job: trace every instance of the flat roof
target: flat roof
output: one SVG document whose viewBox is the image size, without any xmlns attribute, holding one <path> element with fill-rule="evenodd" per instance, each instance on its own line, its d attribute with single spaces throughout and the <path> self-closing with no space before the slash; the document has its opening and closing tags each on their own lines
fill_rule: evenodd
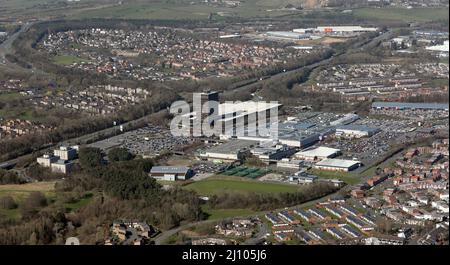
<svg viewBox="0 0 450 265">
<path fill-rule="evenodd" d="M 313 149 L 312 149 L 304 151 L 301 151 L 295 154 L 296 156 L 311 157 L 329 157 L 341 151 L 338 149 L 321 146 L 318 147 Z"/>
<path fill-rule="evenodd" d="M 373 102 L 372 104 L 372 108 L 392 108 L 421 109 L 425 109 L 444 110 L 448 110 L 449 108 L 449 103 L 417 103 L 397 102 Z"/>
<path fill-rule="evenodd" d="M 60 159 L 53 164 L 56 164 L 63 165 L 67 164 L 71 164 L 71 162 L 66 160 Z"/>
<path fill-rule="evenodd" d="M 302 122 L 290 121 L 286 121 L 288 122 L 280 123 L 279 126 L 279 130 L 289 130 L 287 131 L 294 130 L 306 130 L 315 126 L 317 125 L 314 123 Z"/>
<path fill-rule="evenodd" d="M 151 169 L 150 173 L 177 173 L 182 174 L 186 173 L 189 169 L 188 167 L 184 166 L 153 166 Z"/>
<path fill-rule="evenodd" d="M 204 151 L 204 153 L 214 153 L 233 154 L 237 153 L 242 150 L 250 148 L 250 147 L 258 145 L 259 141 L 243 140 L 231 140 L 227 142 L 210 148 Z"/>
<path fill-rule="evenodd" d="M 360 161 L 349 160 L 337 159 L 325 159 L 321 161 L 317 163 L 316 162 L 316 166 L 332 167 L 343 168 L 348 168 L 361 163 Z"/>
<path fill-rule="evenodd" d="M 254 113 L 262 112 L 282 106 L 282 104 L 271 102 L 264 102 L 248 101 L 242 102 L 222 103 L 218 105 L 218 115 L 224 117 L 219 121 L 228 121 Z M 189 116 L 196 117 L 197 113 L 195 111 L 190 113 L 184 114 L 184 116 Z"/>
<path fill-rule="evenodd" d="M 346 130 L 357 131 L 361 131 L 375 133 L 381 130 L 378 128 L 370 127 L 363 125 L 342 125 L 344 126 L 339 126 L 335 129 L 338 130 Z"/>
</svg>

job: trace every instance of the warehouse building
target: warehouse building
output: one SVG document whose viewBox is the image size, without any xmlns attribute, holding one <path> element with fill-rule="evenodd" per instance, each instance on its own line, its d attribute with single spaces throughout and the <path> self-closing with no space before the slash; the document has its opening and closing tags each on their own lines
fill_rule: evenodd
<svg viewBox="0 0 450 265">
<path fill-rule="evenodd" d="M 359 119 L 360 119 L 359 115 L 351 113 L 349 113 L 338 119 L 329 123 L 331 124 L 329 125 L 333 126 L 337 126 L 346 125 L 354 122 Z"/>
<path fill-rule="evenodd" d="M 324 159 L 313 166 L 314 168 L 322 170 L 337 171 L 341 171 L 348 172 L 353 170 L 356 169 L 362 165 L 360 161 L 349 160 L 337 159 Z"/>
<path fill-rule="evenodd" d="M 153 166 L 150 172 L 150 176 L 154 178 L 159 180 L 172 181 L 183 180 L 187 180 L 193 177 L 194 173 L 190 168 L 183 166 Z"/>
<path fill-rule="evenodd" d="M 265 163 L 268 164 L 272 162 L 275 162 L 282 159 L 286 157 L 288 157 L 295 153 L 295 149 L 286 145 L 277 145 L 273 146 L 259 146 L 252 149 L 251 150 L 251 154 L 252 154 Z"/>
<path fill-rule="evenodd" d="M 369 27 L 355 26 L 351 25 L 353 26 L 321 26 L 314 28 L 303 28 L 293 29 L 293 32 L 301 34 L 312 34 L 317 33 L 321 34 L 344 35 L 354 34 L 368 32 L 374 32 L 378 31 L 378 28 L 374 27 Z"/>
<path fill-rule="evenodd" d="M 203 123 L 205 122 L 207 118 L 211 120 L 211 125 L 214 125 L 214 135 L 219 136 L 223 139 L 235 138 L 247 131 L 249 124 L 256 127 L 259 121 L 264 117 L 267 122 L 272 118 L 278 118 L 278 111 L 283 105 L 273 102 L 257 102 L 253 101 L 239 102 L 227 102 L 219 104 L 219 96 L 217 92 L 205 92 L 200 94 L 201 105 L 202 104 L 210 103 L 207 105 L 209 112 L 205 113 L 200 113 L 195 109 L 191 112 L 183 114 L 182 117 L 189 120 L 189 127 L 185 124 L 180 124 L 183 129 L 188 134 L 194 133 L 194 136 L 198 136 L 205 135 L 205 128 Z M 218 112 L 214 115 L 214 109 Z M 271 115 L 276 115 L 276 117 L 271 117 Z M 269 125 L 269 130 L 272 129 Z"/>
<path fill-rule="evenodd" d="M 347 33 L 354 33 L 371 32 L 375 32 L 379 29 L 375 27 L 350 26 L 320 26 L 316 28 L 316 31 L 329 34 L 336 33 L 344 34 Z"/>
<path fill-rule="evenodd" d="M 289 181 L 292 182 L 302 185 L 312 184 L 318 181 L 318 177 L 313 175 L 308 174 L 305 172 L 300 171 L 295 173 L 291 176 L 289 176 Z"/>
<path fill-rule="evenodd" d="M 293 39 L 297 40 L 304 39 L 309 39 L 310 37 L 310 35 L 302 33 L 286 31 L 270 31 L 265 34 L 269 37 L 279 38 L 286 39 Z"/>
<path fill-rule="evenodd" d="M 200 152 L 199 157 L 200 159 L 205 160 L 221 162 L 230 162 L 239 161 L 243 160 L 246 156 L 250 154 L 250 150 L 258 145 L 258 142 L 254 141 L 242 140 L 231 140 L 223 144 L 212 147 L 206 150 Z"/>
<path fill-rule="evenodd" d="M 340 126 L 336 128 L 336 136 L 338 137 L 359 138 L 366 137 L 370 137 L 374 135 L 379 132 L 380 132 L 380 129 L 376 128 L 369 127 L 361 125 L 343 125 L 345 126 Z"/>
<path fill-rule="evenodd" d="M 305 161 L 301 160 L 291 160 L 287 158 L 284 158 L 277 162 L 277 167 L 280 168 L 293 169 L 298 171 L 300 168 L 305 167 Z"/>
<path fill-rule="evenodd" d="M 320 133 L 305 131 L 298 131 L 294 129 L 291 131 L 285 130 L 281 130 L 281 124 L 278 130 L 278 136 L 276 137 L 270 135 L 248 136 L 251 135 L 255 135 L 256 133 L 251 134 L 246 132 L 245 135 L 239 136 L 234 136 L 230 134 L 224 135 L 221 136 L 221 139 L 229 139 L 234 138 L 242 140 L 264 142 L 264 141 L 277 140 L 280 144 L 292 147 L 301 148 L 305 148 L 312 145 L 320 140 L 322 135 Z"/>
<path fill-rule="evenodd" d="M 332 148 L 320 146 L 320 147 L 315 148 L 304 151 L 301 151 L 295 154 L 295 158 L 300 159 L 312 161 L 321 160 L 328 158 L 332 158 L 338 156 L 342 152 L 338 149 Z"/>
</svg>

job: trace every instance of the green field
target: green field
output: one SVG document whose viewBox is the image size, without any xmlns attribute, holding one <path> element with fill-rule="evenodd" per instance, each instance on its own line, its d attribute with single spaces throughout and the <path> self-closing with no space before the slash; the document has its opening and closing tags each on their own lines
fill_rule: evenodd
<svg viewBox="0 0 450 265">
<path fill-rule="evenodd" d="M 6 93 L 0 93 L 0 101 L 8 101 L 18 99 L 23 96 L 19 93 L 17 92 L 13 92 L 9 93 L 10 92 Z"/>
<path fill-rule="evenodd" d="M 83 198 L 79 200 L 76 202 L 72 203 L 68 203 L 64 204 L 64 207 L 68 209 L 70 211 L 75 211 L 82 207 L 86 206 L 88 204 L 92 201 L 93 197 L 92 196 L 88 196 L 90 197 Z"/>
<path fill-rule="evenodd" d="M 242 216 L 246 216 L 256 214 L 256 212 L 249 209 L 210 209 L 209 207 L 205 206 L 201 208 L 204 212 L 208 214 L 208 219 L 210 220 L 223 219 L 231 217 Z"/>
<path fill-rule="evenodd" d="M 56 182 L 38 182 L 36 183 L 20 184 L 16 184 L 0 185 L 0 197 L 9 196 L 13 197 L 16 203 L 20 204 L 25 198 L 29 196 L 31 192 L 39 191 L 43 193 L 49 199 L 55 198 L 54 187 Z M 12 219 L 16 219 L 20 217 L 20 213 L 19 209 L 5 210 L 7 209 L 0 209 L 0 214 Z"/>
<path fill-rule="evenodd" d="M 32 192 L 38 191 L 44 193 L 48 197 L 52 197 L 55 195 L 54 191 L 55 181 L 51 181 L 49 182 L 40 182 L 24 184 L 16 184 L 0 185 L 0 197 L 7 196 L 12 196 L 15 200 L 20 202 L 25 198 Z"/>
<path fill-rule="evenodd" d="M 407 22 L 423 22 L 441 20 L 449 21 L 449 10 L 444 8 L 415 8 L 411 9 L 401 8 L 363 8 L 354 10 L 354 15 L 358 17 L 379 20 L 381 21 L 386 20 L 393 20 Z"/>
<path fill-rule="evenodd" d="M 88 62 L 88 60 L 80 58 L 75 56 L 69 55 L 58 55 L 53 58 L 53 62 L 60 65 L 70 65 L 74 63 Z"/>
<path fill-rule="evenodd" d="M 0 209 L 0 216 L 5 216 L 9 219 L 18 219 L 20 217 L 20 213 L 18 208 L 9 210 L 5 209 Z"/>
<path fill-rule="evenodd" d="M 276 2 L 267 0 L 248 0 L 241 3 L 241 6 L 236 8 L 211 6 L 199 2 L 192 4 L 188 1 L 175 3 L 170 1 L 158 1 L 156 0 L 151 3 L 135 2 L 127 3 L 117 6 L 109 7 L 81 12 L 72 16 L 75 18 L 113 18 L 138 19 L 207 19 L 210 14 L 214 14 L 215 18 L 224 17 L 242 17 L 246 18 L 255 17 L 272 17 L 292 13 L 292 11 L 284 10 L 278 10 L 288 4 L 296 1 L 292 0 L 281 0 Z"/>
<path fill-rule="evenodd" d="M 341 172 L 330 171 L 316 170 L 312 169 L 314 170 L 309 170 L 310 174 L 318 176 L 319 178 L 330 179 L 338 179 L 352 185 L 357 183 L 361 180 L 360 179 L 359 175 L 355 173 Z"/>
<path fill-rule="evenodd" d="M 0 117 L 7 119 L 14 119 L 18 118 L 19 119 L 35 121 L 36 119 L 31 109 L 27 110 L 22 109 L 24 108 L 18 109 L 19 108 L 15 108 L 13 109 L 0 109 Z"/>
<path fill-rule="evenodd" d="M 260 193 L 270 193 L 293 192 L 298 191 L 299 187 L 293 185 L 283 184 L 279 184 L 267 183 L 263 182 L 244 179 L 240 177 L 212 177 L 207 179 L 199 181 L 194 182 L 184 187 L 184 188 L 196 191 L 200 194 L 208 196 L 225 192 L 236 192 L 247 193 L 251 192 Z"/>
</svg>

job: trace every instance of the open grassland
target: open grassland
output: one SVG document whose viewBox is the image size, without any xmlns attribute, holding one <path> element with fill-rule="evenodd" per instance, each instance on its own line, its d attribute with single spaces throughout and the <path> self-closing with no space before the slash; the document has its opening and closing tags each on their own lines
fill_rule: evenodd
<svg viewBox="0 0 450 265">
<path fill-rule="evenodd" d="M 16 184 L 0 185 L 0 197 L 9 196 L 13 197 L 16 203 L 20 206 L 21 202 L 29 196 L 31 192 L 42 192 L 47 198 L 51 200 L 55 198 L 55 191 L 54 193 L 55 182 L 42 182 L 23 184 Z M 11 209 L 0 209 L 0 216 L 4 216 L 10 219 L 17 219 L 21 216 L 19 208 Z"/>
<path fill-rule="evenodd" d="M 38 18 L 62 17 L 74 12 L 82 12 L 86 10 L 90 10 L 109 6 L 116 5 L 118 1 L 112 0 L 84 0 L 76 2 L 72 2 L 59 0 L 0 0 L 0 18 L 4 17 L 7 18 L 22 17 L 31 18 L 29 17 Z"/>
<path fill-rule="evenodd" d="M 53 62 L 59 65 L 70 65 L 74 63 L 88 62 L 89 61 L 75 56 L 69 55 L 58 55 L 60 56 L 56 56 L 53 58 Z"/>
<path fill-rule="evenodd" d="M 20 99 L 23 96 L 17 92 L 9 92 L 7 93 L 0 93 L 0 102 L 4 102 L 12 100 Z"/>
<path fill-rule="evenodd" d="M 77 201 L 72 203 L 66 203 L 65 202 L 64 207 L 70 211 L 75 211 L 87 205 L 93 200 L 93 196 L 91 195 L 92 196 L 88 196 Z"/>
<path fill-rule="evenodd" d="M 22 184 L 16 184 L 0 185 L 0 197 L 6 196 L 10 196 L 14 198 L 18 203 L 27 197 L 28 197 L 31 192 L 37 192 L 35 191 L 41 192 L 48 198 L 54 197 L 55 193 L 54 190 L 56 181 L 51 181 L 49 182 L 41 182 Z"/>
<path fill-rule="evenodd" d="M 357 183 L 360 181 L 360 177 L 358 174 L 350 172 L 339 172 L 331 171 L 317 170 L 313 169 L 308 172 L 310 173 L 319 177 L 319 178 L 330 179 L 338 179 L 352 185 Z"/>
<path fill-rule="evenodd" d="M 14 209 L 0 209 L 0 214 L 7 217 L 11 219 L 15 219 L 20 218 L 20 206 L 23 201 L 33 192 L 42 192 L 46 197 L 50 203 L 54 203 L 61 199 L 55 194 L 55 181 L 50 181 L 48 182 L 40 182 L 24 184 L 16 184 L 0 185 L 0 197 L 7 196 L 11 196 L 19 206 L 18 208 Z M 67 203 L 60 204 L 70 211 L 75 211 L 89 204 L 94 198 L 94 194 L 88 194 L 80 199 L 73 202 Z"/>
<path fill-rule="evenodd" d="M 228 218 L 233 217 L 242 216 L 246 216 L 256 214 L 258 213 L 254 211 L 249 209 L 212 209 L 206 206 L 205 206 L 201 208 L 204 212 L 208 214 L 208 220 L 215 220 Z"/>
<path fill-rule="evenodd" d="M 32 110 L 31 109 L 17 108 L 13 108 L 9 109 L 4 108 L 6 109 L 0 109 L 0 117 L 7 119 L 21 119 L 26 120 L 37 121 L 37 119 L 34 115 Z"/>
<path fill-rule="evenodd" d="M 137 1 L 116 6 L 82 12 L 74 15 L 75 18 L 106 18 L 143 19 L 207 19 L 211 13 L 217 16 L 230 17 L 242 17 L 246 18 L 253 17 L 269 17 L 292 13 L 294 11 L 286 10 L 281 10 L 284 6 L 293 1 L 289 0 L 274 1 L 260 0 L 249 0 L 241 3 L 241 6 L 233 8 L 229 7 L 219 7 L 197 2 L 191 3 L 186 1 L 176 3 L 169 1 L 162 1 L 154 0 L 149 3 Z"/>
<path fill-rule="evenodd" d="M 186 189 L 190 189 L 195 191 L 202 195 L 210 195 L 219 194 L 225 192 L 235 192 L 248 193 L 252 192 L 259 193 L 270 193 L 293 192 L 298 191 L 299 187 L 293 185 L 283 184 L 278 184 L 255 181 L 237 177 L 222 177 L 216 176 L 203 180 L 194 182 L 190 184 L 185 186 Z"/>
<path fill-rule="evenodd" d="M 401 8 L 363 8 L 354 10 L 354 15 L 358 17 L 369 19 L 381 20 L 393 20 L 407 22 L 422 22 L 442 20 L 447 21 L 449 20 L 449 10 L 445 8 L 415 8 L 411 9 Z"/>
</svg>

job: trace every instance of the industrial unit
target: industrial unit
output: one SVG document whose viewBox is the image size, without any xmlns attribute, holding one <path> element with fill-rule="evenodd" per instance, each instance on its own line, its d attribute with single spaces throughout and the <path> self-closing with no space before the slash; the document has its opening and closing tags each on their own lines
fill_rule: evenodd
<svg viewBox="0 0 450 265">
<path fill-rule="evenodd" d="M 301 34 L 318 34 L 341 35 L 345 36 L 346 35 L 362 33 L 367 32 L 374 32 L 378 31 L 378 28 L 374 27 L 367 27 L 357 26 L 351 25 L 353 26 L 319 26 L 315 28 L 303 28 L 293 29 L 293 32 Z"/>
<path fill-rule="evenodd" d="M 199 158 L 205 160 L 221 162 L 226 161 L 232 161 L 230 162 L 242 160 L 246 155 L 250 154 L 250 149 L 258 145 L 258 142 L 254 141 L 240 140 L 230 140 L 229 142 L 216 146 L 210 148 L 206 150 L 200 152 Z"/>
<path fill-rule="evenodd" d="M 359 138 L 366 137 L 370 137 L 374 135 L 379 132 L 380 132 L 380 129 L 376 128 L 369 127 L 361 125 L 343 125 L 345 126 L 340 126 L 336 128 L 336 136 L 341 137 Z"/>
<path fill-rule="evenodd" d="M 301 33 L 286 31 L 268 31 L 270 32 L 266 32 L 266 35 L 270 37 L 280 38 L 289 39 L 298 39 L 296 40 L 303 39 L 309 39 L 310 37 L 309 35 Z"/>
<path fill-rule="evenodd" d="M 316 148 L 301 151 L 295 154 L 295 158 L 300 159 L 313 161 L 320 160 L 328 158 L 332 158 L 337 156 L 341 154 L 341 151 L 338 149 L 321 146 Z"/>
<path fill-rule="evenodd" d="M 282 145 L 278 144 L 279 145 L 271 146 L 267 146 L 261 145 L 252 149 L 251 150 L 251 154 L 252 154 L 257 157 L 262 161 L 268 164 L 271 162 L 275 162 L 282 159 L 290 156 L 295 153 L 295 149 L 286 145 Z"/>
<path fill-rule="evenodd" d="M 192 177 L 194 173 L 189 167 L 181 166 L 153 166 L 150 172 L 150 176 L 154 178 L 159 180 L 172 181 L 183 180 L 187 180 Z"/>
<path fill-rule="evenodd" d="M 269 102 L 258 102 L 248 101 L 246 102 L 234 102 L 230 103 L 228 102 L 217 105 L 217 115 L 213 114 L 211 110 L 213 103 L 209 105 L 210 113 L 200 115 L 201 119 L 197 120 L 199 115 L 194 111 L 183 115 L 183 117 L 188 117 L 190 121 L 190 126 L 191 130 L 199 122 L 202 124 L 204 120 L 208 117 L 216 123 L 216 129 L 221 127 L 221 130 L 217 130 L 217 136 L 219 136 L 223 139 L 227 139 L 242 135 L 245 130 L 248 129 L 249 124 L 256 127 L 264 116 L 266 121 L 270 120 L 271 114 L 276 114 L 278 119 L 278 111 L 282 105 L 277 103 Z M 206 103 L 202 99 L 202 104 Z M 209 95 L 205 95 L 207 98 Z"/>
<path fill-rule="evenodd" d="M 325 159 L 315 164 L 313 167 L 317 169 L 323 170 L 338 171 L 342 171 L 346 172 L 351 171 L 361 166 L 363 164 L 359 161 L 350 160 L 336 159 Z"/>
</svg>

